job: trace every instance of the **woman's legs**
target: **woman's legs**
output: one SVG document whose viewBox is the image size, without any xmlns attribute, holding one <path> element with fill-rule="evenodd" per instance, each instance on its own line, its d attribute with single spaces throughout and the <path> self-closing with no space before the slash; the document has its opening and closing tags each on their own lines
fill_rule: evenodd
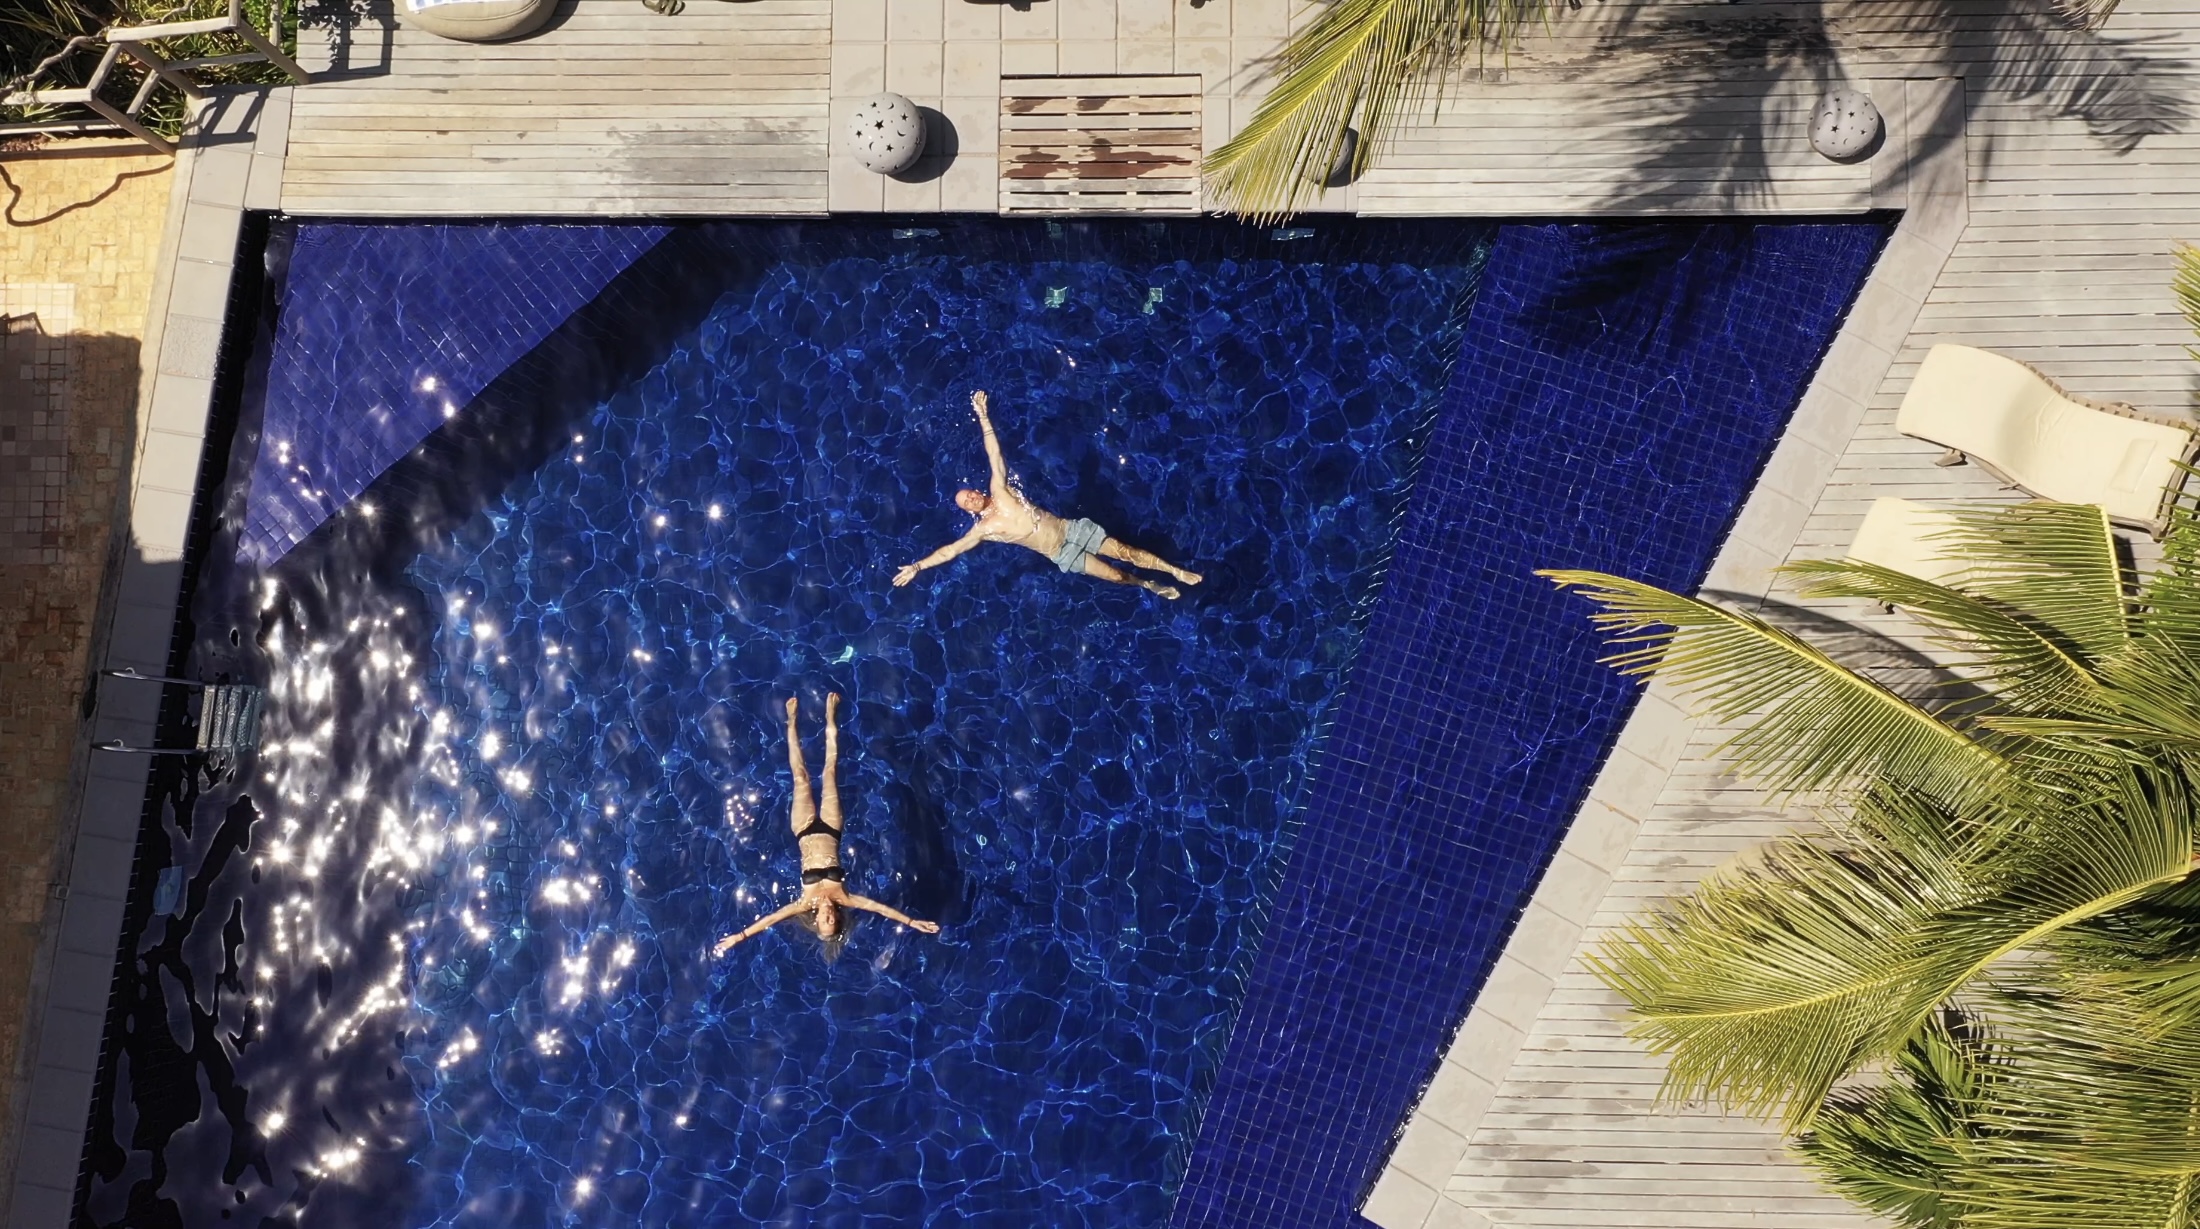
<svg viewBox="0 0 2200 1229">
<path fill-rule="evenodd" d="M 823 823 L 838 832 L 843 826 L 837 783 L 838 742 L 837 735 L 837 710 L 840 700 L 838 693 L 828 693 L 824 759 L 822 771 L 822 808 L 820 817 Z"/>
<path fill-rule="evenodd" d="M 786 733 L 793 784 L 793 798 L 790 817 L 792 828 L 798 837 L 817 815 L 811 785 L 797 734 L 796 722 L 798 699 L 790 697 L 786 702 Z M 829 757 L 828 762 L 828 777 L 831 770 Z"/>
</svg>

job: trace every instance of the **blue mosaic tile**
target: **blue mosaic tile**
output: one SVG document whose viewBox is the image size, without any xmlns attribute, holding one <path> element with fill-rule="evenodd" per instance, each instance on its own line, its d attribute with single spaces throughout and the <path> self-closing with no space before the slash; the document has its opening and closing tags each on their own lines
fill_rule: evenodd
<svg viewBox="0 0 2200 1229">
<path fill-rule="evenodd" d="M 1363 648 L 1349 680 L 1172 1218 L 1178 1229 L 1321 1229 L 1352 1224 L 1404 1118 L 1489 972 L 1631 708 L 1638 690 L 1605 667 L 1583 605 L 1531 574 L 1537 567 L 1597 568 L 1687 591 L 1699 583 L 1888 233 L 1881 223 L 1813 225 L 1508 226 L 1500 234 Z"/>
<path fill-rule="evenodd" d="M 263 424 L 264 445 L 250 477 L 250 517 L 237 541 L 239 558 L 270 566 L 451 418 L 496 378 L 664 236 L 666 227 L 453 224 L 406 226 L 408 260 L 390 260 L 386 226 L 326 224 L 301 229 L 277 283 L 282 286 Z"/>
</svg>

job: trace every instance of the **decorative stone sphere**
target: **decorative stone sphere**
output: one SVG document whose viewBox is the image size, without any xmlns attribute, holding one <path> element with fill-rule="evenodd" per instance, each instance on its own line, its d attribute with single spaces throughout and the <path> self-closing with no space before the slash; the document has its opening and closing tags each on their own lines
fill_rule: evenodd
<svg viewBox="0 0 2200 1229">
<path fill-rule="evenodd" d="M 1832 160 L 1846 162 L 1860 157 L 1869 152 L 1881 136 L 1883 120 L 1879 112 L 1867 95 L 1855 89 L 1837 88 L 1824 95 L 1815 108 L 1810 129 L 1811 144 L 1817 152 Z"/>
<path fill-rule="evenodd" d="M 925 142 L 925 127 L 921 113 L 915 104 L 902 95 L 888 92 L 877 95 L 858 105 L 848 128 L 852 152 L 861 165 L 873 172 L 890 175 L 908 170 L 921 156 Z"/>
</svg>

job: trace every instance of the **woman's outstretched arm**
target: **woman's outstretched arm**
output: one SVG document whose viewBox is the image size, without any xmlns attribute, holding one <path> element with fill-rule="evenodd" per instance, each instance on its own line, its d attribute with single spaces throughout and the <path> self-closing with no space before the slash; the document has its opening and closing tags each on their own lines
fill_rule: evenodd
<svg viewBox="0 0 2200 1229">
<path fill-rule="evenodd" d="M 844 898 L 849 906 L 878 914 L 905 926 L 927 934 L 937 933 L 940 929 L 938 923 L 913 919 L 888 905 L 859 895 L 849 894 Z"/>
<path fill-rule="evenodd" d="M 792 916 L 810 903 L 805 900 L 797 900 L 761 918 L 739 933 L 722 938 L 713 949 L 713 956 L 721 957 L 731 948 L 768 929 L 772 926 Z"/>
</svg>

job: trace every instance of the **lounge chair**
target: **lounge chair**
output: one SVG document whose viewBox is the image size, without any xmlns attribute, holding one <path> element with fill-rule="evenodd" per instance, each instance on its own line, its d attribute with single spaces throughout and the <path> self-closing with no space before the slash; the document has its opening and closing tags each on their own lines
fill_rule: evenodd
<svg viewBox="0 0 2200 1229">
<path fill-rule="evenodd" d="M 1944 584 L 1964 570 L 1964 564 L 1937 535 L 1958 525 L 1955 514 L 1902 498 L 1882 497 L 1874 501 L 1846 555 L 1849 559 L 1874 564 L 1931 582 Z"/>
<path fill-rule="evenodd" d="M 2125 405 L 2094 402 L 2072 396 L 2040 372 L 2016 360 L 1967 346 L 1940 344 L 1929 352 L 1898 412 L 1897 430 L 1951 448 L 1950 464 L 1968 458 L 2007 483 L 2047 500 L 2098 505 L 2116 522 L 2146 529 L 2159 536 L 2196 456 L 2194 425 L 2171 418 L 2148 414 Z"/>
</svg>

